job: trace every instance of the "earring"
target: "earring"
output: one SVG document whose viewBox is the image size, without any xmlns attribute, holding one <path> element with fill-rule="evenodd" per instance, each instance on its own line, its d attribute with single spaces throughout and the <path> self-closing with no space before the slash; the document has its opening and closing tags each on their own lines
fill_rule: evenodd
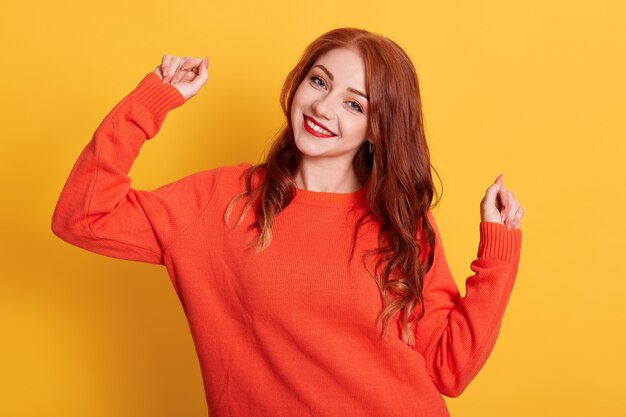
<svg viewBox="0 0 626 417">
<path fill-rule="evenodd" d="M 373 143 L 371 142 L 370 141 L 369 148 L 369 152 L 372 153 L 373 153 L 374 147 Z"/>
</svg>

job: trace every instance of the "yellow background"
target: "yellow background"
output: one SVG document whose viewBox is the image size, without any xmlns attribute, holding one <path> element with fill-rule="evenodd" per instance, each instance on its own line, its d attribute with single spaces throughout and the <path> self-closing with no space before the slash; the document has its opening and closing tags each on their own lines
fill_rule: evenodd
<svg viewBox="0 0 626 417">
<path fill-rule="evenodd" d="M 443 179 L 444 195 L 436 214 L 448 260 L 462 293 L 478 243 L 479 202 L 499 172 L 527 212 L 522 221 L 524 240 L 518 277 L 496 346 L 488 362 L 460 398 L 445 399 L 453 416 L 624 416 L 626 384 L 624 221 L 626 73 L 626 6 L 620 1 L 347 1 L 292 2 L 124 1 L 89 2 L 72 0 L 64 2 L 8 2 L 0 13 L 2 117 L 0 178 L 2 190 L 0 262 L 0 416 L 203 416 L 206 410 L 199 367 L 185 318 L 163 267 L 103 257 L 66 244 L 51 233 L 50 222 L 54 205 L 73 163 L 105 115 L 157 65 L 163 54 L 210 56 L 209 81 L 200 94 L 169 114 L 157 138 L 145 145 L 131 172 L 134 188 L 151 189 L 201 169 L 244 161 L 259 162 L 283 121 L 277 98 L 283 80 L 305 46 L 322 32 L 338 26 L 362 27 L 387 35 L 404 47 L 415 63 L 420 78 L 428 139 L 434 164 Z"/>
</svg>

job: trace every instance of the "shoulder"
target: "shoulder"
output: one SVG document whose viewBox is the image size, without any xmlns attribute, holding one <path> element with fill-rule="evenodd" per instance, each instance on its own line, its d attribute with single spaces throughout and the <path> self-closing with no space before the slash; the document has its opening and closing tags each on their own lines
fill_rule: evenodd
<svg viewBox="0 0 626 417">
<path fill-rule="evenodd" d="M 208 197 L 212 200 L 229 201 L 245 189 L 246 179 L 248 170 L 255 166 L 248 162 L 242 162 L 237 164 L 219 166 L 215 168 L 199 172 L 191 176 L 190 180 L 197 184 L 201 184 L 204 189 L 210 190 L 211 195 Z M 257 184 L 257 178 L 256 174 L 253 182 L 253 186 Z"/>
<path fill-rule="evenodd" d="M 236 184 L 245 171 L 251 164 L 245 162 L 235 165 L 228 165 L 220 166 L 195 172 L 170 183 L 162 186 L 151 192 L 160 195 L 174 197 L 195 196 L 193 197 L 203 196 L 203 200 L 210 198 L 213 193 L 219 188 L 227 188 L 232 187 L 236 188 Z"/>
<path fill-rule="evenodd" d="M 238 164 L 232 165 L 225 165 L 220 167 L 221 171 L 221 175 L 226 182 L 230 182 L 237 181 L 244 176 L 248 169 L 250 169 L 253 165 L 248 162 L 243 162 Z"/>
<path fill-rule="evenodd" d="M 191 184 L 204 188 L 208 185 L 220 183 L 232 184 L 233 182 L 237 182 L 238 178 L 242 177 L 248 168 L 252 166 L 249 162 L 244 162 L 234 165 L 225 165 L 199 171 L 189 175 L 180 179 L 179 182 Z"/>
<path fill-rule="evenodd" d="M 229 194 L 231 192 L 241 192 L 245 187 L 246 177 L 249 170 L 255 166 L 248 162 L 242 162 L 237 164 L 220 166 L 216 169 L 220 172 L 217 172 L 218 180 L 217 188 Z"/>
</svg>

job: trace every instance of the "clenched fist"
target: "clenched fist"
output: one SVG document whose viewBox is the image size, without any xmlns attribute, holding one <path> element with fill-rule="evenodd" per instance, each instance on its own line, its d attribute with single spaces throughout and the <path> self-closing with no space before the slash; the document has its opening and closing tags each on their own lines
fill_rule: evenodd
<svg viewBox="0 0 626 417">
<path fill-rule="evenodd" d="M 161 65 L 157 66 L 153 71 L 162 79 L 163 83 L 169 83 L 175 87 L 183 96 L 187 100 L 196 95 L 208 79 L 208 56 L 203 59 L 200 58 L 180 57 L 167 54 L 163 56 Z"/>
</svg>

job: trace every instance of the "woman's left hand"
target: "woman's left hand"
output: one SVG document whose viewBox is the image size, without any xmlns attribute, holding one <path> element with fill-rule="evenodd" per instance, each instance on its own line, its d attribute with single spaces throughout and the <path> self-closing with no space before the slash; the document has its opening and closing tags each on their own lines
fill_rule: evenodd
<svg viewBox="0 0 626 417">
<path fill-rule="evenodd" d="M 485 197 L 482 200 L 480 205 L 481 213 L 481 221 L 486 222 L 492 222 L 505 225 L 509 231 L 514 228 L 519 230 L 521 227 L 520 223 L 524 213 L 524 209 L 514 197 L 512 192 L 506 189 L 502 181 L 503 173 L 497 177 L 495 182 L 487 189 Z"/>
</svg>

